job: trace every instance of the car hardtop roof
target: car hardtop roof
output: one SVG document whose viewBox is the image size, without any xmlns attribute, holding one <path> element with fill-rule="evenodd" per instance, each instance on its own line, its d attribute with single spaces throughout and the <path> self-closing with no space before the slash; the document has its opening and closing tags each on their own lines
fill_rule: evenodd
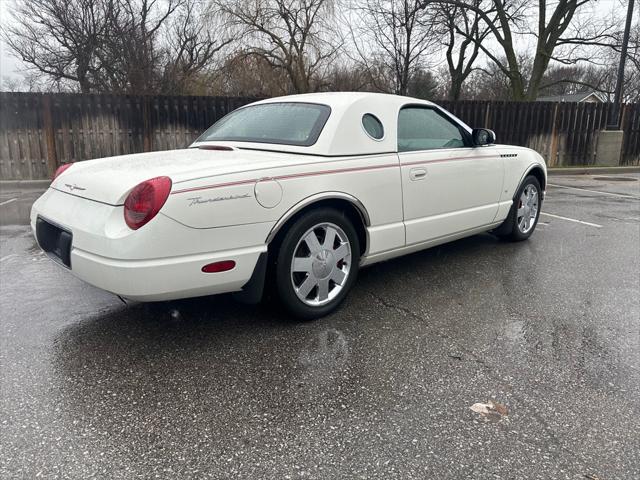
<svg viewBox="0 0 640 480">
<path fill-rule="evenodd" d="M 336 108 L 343 109 L 357 102 L 368 99 L 377 104 L 387 104 L 384 106 L 398 108 L 408 103 L 415 104 L 435 105 L 430 101 L 409 97 L 391 94 L 370 92 L 322 92 L 318 93 L 311 93 L 291 95 L 271 98 L 259 101 L 251 105 L 261 104 L 290 102 L 311 103 L 315 103 L 327 105 L 332 108 Z"/>
<path fill-rule="evenodd" d="M 421 105 L 439 107 L 431 102 L 414 98 L 389 94 L 366 92 L 326 92 L 284 96 L 262 100 L 239 108 L 249 108 L 253 105 L 264 105 L 278 103 L 311 103 L 330 106 L 331 112 L 315 143 L 308 146 L 254 142 L 220 142 L 242 148 L 260 150 L 276 150 L 280 152 L 321 156 L 354 156 L 378 154 L 390 154 L 397 151 L 397 134 L 398 112 L 405 105 Z M 366 114 L 373 114 L 383 125 L 383 138 L 375 139 L 364 130 L 362 120 Z"/>
</svg>

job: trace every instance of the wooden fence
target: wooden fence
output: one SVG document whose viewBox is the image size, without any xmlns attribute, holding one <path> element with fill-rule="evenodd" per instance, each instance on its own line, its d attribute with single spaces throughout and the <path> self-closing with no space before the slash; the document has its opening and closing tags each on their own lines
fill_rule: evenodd
<svg viewBox="0 0 640 480">
<path fill-rule="evenodd" d="M 456 102 L 443 101 L 438 103 L 473 127 L 485 126 L 495 131 L 498 143 L 526 146 L 539 152 L 545 159 L 548 166 L 587 166 L 596 164 L 597 132 L 606 127 L 610 104 L 604 103 L 500 102 L 466 101 Z M 620 165 L 640 165 L 640 104 L 629 104 L 622 107 L 622 123 L 621 128 L 624 132 L 623 149 L 620 160 Z"/>
<path fill-rule="evenodd" d="M 130 153 L 186 147 L 204 130 L 228 112 L 255 99 L 238 97 L 129 96 L 62 94 L 0 93 L 0 179 L 48 179 L 59 165 L 67 162 Z M 593 165 L 596 160 L 597 132 L 605 127 L 609 105 L 593 103 L 527 103 L 470 101 L 452 102 L 444 101 L 440 104 L 473 127 L 484 126 L 494 130 L 500 143 L 528 146 L 540 152 L 550 166 Z M 620 165 L 640 165 L 640 104 L 625 105 L 622 114 L 622 127 L 625 133 Z"/>
<path fill-rule="evenodd" d="M 48 179 L 61 163 L 139 152 L 183 148 L 189 145 L 200 133 L 229 112 L 256 99 L 239 97 L 133 96 L 62 94 L 0 93 L 0 179 Z"/>
</svg>

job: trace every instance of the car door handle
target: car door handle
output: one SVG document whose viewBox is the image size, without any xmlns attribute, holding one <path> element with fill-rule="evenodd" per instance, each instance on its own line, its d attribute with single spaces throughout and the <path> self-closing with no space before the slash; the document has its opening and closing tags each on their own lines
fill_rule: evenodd
<svg viewBox="0 0 640 480">
<path fill-rule="evenodd" d="M 415 181 L 424 179 L 427 175 L 427 170 L 423 168 L 415 168 L 410 170 L 410 179 Z"/>
</svg>

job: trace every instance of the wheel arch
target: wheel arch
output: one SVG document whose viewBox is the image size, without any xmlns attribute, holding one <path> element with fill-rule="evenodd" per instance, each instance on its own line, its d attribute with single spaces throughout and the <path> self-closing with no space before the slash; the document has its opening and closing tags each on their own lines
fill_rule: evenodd
<svg viewBox="0 0 640 480">
<path fill-rule="evenodd" d="M 546 175 L 542 167 L 538 164 L 534 164 L 528 168 L 518 184 L 518 188 L 522 183 L 527 176 L 532 175 L 537 179 L 539 183 L 543 193 L 542 192 L 543 197 L 546 190 L 546 184 L 547 180 Z"/>
<path fill-rule="evenodd" d="M 322 207 L 332 207 L 344 211 L 353 224 L 359 239 L 361 256 L 365 254 L 369 241 L 367 227 L 370 226 L 370 218 L 365 206 L 355 197 L 349 194 L 341 192 L 322 192 L 307 197 L 296 204 L 292 207 L 283 215 L 279 219 L 271 230 L 266 240 L 266 245 L 271 245 L 276 244 L 287 230 L 288 227 L 293 223 L 302 215 L 311 210 Z"/>
<path fill-rule="evenodd" d="M 541 195 L 541 200 L 544 199 L 544 195 L 546 184 L 546 175 L 542 166 L 538 163 L 535 163 L 528 166 L 518 182 L 513 195 L 513 201 L 509 211 L 503 223 L 490 232 L 493 233 L 500 237 L 506 238 L 513 228 L 514 223 L 513 212 L 514 208 L 517 208 L 518 203 L 518 195 L 525 179 L 529 176 L 534 176 L 539 183 L 542 190 Z M 541 208 L 541 204 L 540 202 L 539 208 Z"/>
</svg>

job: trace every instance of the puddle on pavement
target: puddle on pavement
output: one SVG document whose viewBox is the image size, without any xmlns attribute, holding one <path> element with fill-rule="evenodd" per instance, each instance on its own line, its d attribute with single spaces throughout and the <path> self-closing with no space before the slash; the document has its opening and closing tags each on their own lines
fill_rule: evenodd
<svg viewBox="0 0 640 480">
<path fill-rule="evenodd" d="M 348 343 L 345 336 L 341 331 L 331 328 L 318 333 L 315 338 L 312 338 L 305 349 L 299 355 L 299 362 L 306 370 L 311 371 L 321 375 L 330 373 L 341 369 L 347 361 L 349 354 L 349 350 Z"/>
</svg>

